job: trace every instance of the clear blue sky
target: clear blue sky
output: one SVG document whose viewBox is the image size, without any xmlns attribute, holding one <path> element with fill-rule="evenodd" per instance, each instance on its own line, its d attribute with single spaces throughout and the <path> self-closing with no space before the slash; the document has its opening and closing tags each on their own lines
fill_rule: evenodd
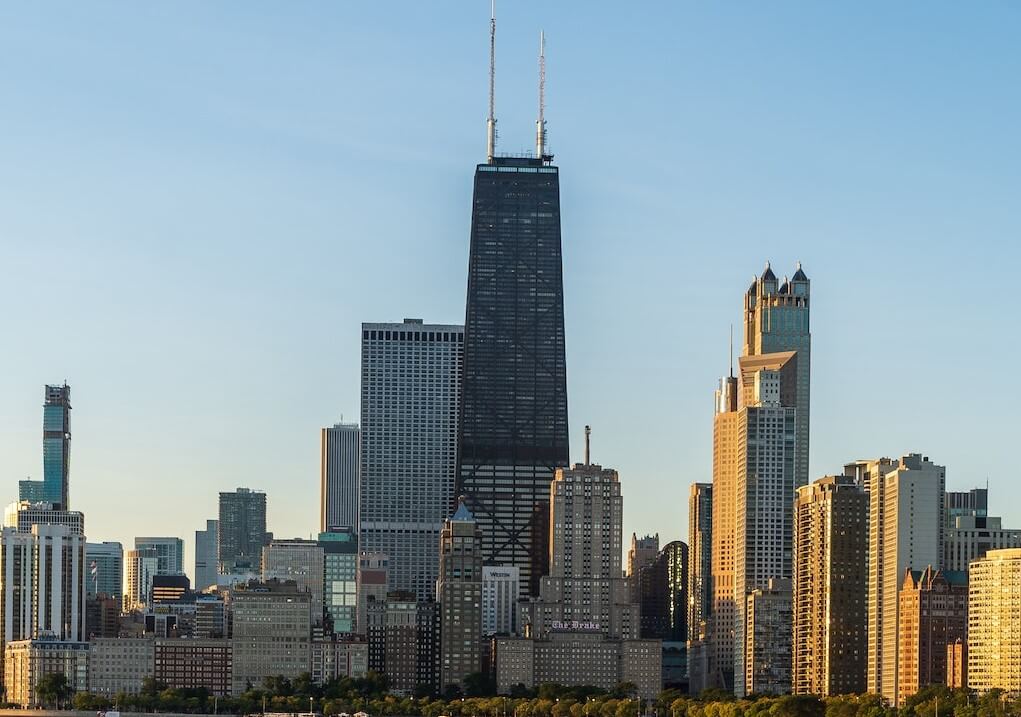
<svg viewBox="0 0 1021 717">
<path fill-rule="evenodd" d="M 216 493 L 243 485 L 268 491 L 270 528 L 279 536 L 309 535 L 318 525 L 318 428 L 358 414 L 359 322 L 419 317 L 438 322 L 463 321 L 472 172 L 485 150 L 488 1 L 423 3 L 7 3 L 0 5 L 0 285 L 3 349 L 0 359 L 0 468 L 7 502 L 24 476 L 41 477 L 41 386 L 67 378 L 74 392 L 72 497 L 93 540 L 160 534 L 192 536 L 216 510 Z M 947 466 L 949 487 L 991 483 L 994 511 L 1021 526 L 1016 447 L 1021 386 L 1011 365 L 1021 351 L 1015 297 L 1021 275 L 1020 6 L 1010 3 L 567 3 L 499 2 L 497 112 L 503 151 L 530 148 L 535 131 L 537 31 L 548 33 L 548 137 L 561 169 L 570 409 L 574 455 L 580 459 L 583 424 L 593 424 L 593 459 L 622 471 L 627 531 L 659 531 L 664 541 L 685 537 L 687 484 L 710 478 L 712 390 L 727 366 L 728 326 L 739 323 L 742 292 L 768 258 L 782 275 L 800 259 L 813 282 L 812 475 L 834 472 L 848 459 L 921 451 Z"/>
</svg>

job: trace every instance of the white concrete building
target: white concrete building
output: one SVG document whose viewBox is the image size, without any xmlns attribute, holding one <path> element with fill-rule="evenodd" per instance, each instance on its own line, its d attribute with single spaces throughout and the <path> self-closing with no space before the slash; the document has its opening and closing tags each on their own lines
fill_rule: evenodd
<svg viewBox="0 0 1021 717">
<path fill-rule="evenodd" d="M 358 532 L 361 551 L 388 555 L 388 590 L 413 591 L 421 601 L 434 595 L 438 569 L 440 533 L 453 505 L 457 455 L 457 430 L 463 357 L 463 326 L 426 324 L 417 319 L 406 319 L 402 324 L 366 323 L 362 325 L 361 360 L 361 464 Z"/>
<path fill-rule="evenodd" d="M 482 566 L 482 634 L 488 636 L 497 634 L 516 635 L 516 616 L 519 591 L 520 571 L 518 566 Z"/>
<path fill-rule="evenodd" d="M 870 692 L 879 693 L 895 704 L 898 698 L 898 627 L 899 593 L 905 570 L 940 564 L 943 556 L 942 536 L 944 531 L 945 469 L 919 454 L 908 454 L 896 462 L 886 459 L 860 462 L 846 467 L 845 472 L 853 476 L 855 469 L 869 490 L 870 507 L 868 620 L 868 654 L 866 686 Z"/>
</svg>

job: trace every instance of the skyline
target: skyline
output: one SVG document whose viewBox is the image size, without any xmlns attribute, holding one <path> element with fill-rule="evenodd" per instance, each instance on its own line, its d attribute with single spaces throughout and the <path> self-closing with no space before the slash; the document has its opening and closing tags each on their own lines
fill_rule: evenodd
<svg viewBox="0 0 1021 717">
<path fill-rule="evenodd" d="M 802 22 L 830 20 L 814 40 L 783 35 L 787 6 L 768 16 L 750 7 L 737 19 L 725 10 L 684 8 L 680 50 L 666 54 L 682 88 L 666 100 L 651 57 L 664 50 L 662 37 L 609 62 L 596 59 L 590 33 L 612 17 L 627 30 L 653 14 L 618 17 L 597 6 L 584 18 L 521 7 L 498 9 L 497 108 L 503 150 L 527 147 L 534 134 L 535 31 L 540 19 L 547 33 L 547 109 L 550 143 L 562 172 L 566 342 L 575 462 L 581 459 L 582 426 L 593 425 L 593 461 L 621 472 L 626 530 L 685 540 L 687 485 L 711 476 L 712 390 L 725 370 L 728 326 L 740 323 L 741 294 L 768 258 L 780 277 L 802 261 L 814 287 L 811 481 L 856 459 L 921 452 L 947 468 L 948 490 L 990 485 L 994 506 L 1021 497 L 1009 484 L 1011 409 L 1021 390 L 1002 376 L 1001 362 L 1019 348 L 1008 299 L 1018 248 L 996 245 L 1020 227 L 1008 204 L 1021 182 L 1016 166 L 1018 101 L 990 84 L 1020 64 L 1005 45 L 1020 16 L 1008 7 L 926 14 L 917 38 L 885 27 L 842 63 L 822 50 L 827 40 L 869 25 L 865 10 L 800 8 Z M 187 80 L 161 89 L 192 102 L 177 129 L 141 101 L 119 118 L 117 97 L 158 98 L 111 50 L 86 58 L 74 54 L 103 48 L 101 21 L 83 38 L 72 34 L 84 11 L 67 5 L 66 27 L 46 25 L 43 11 L 2 9 L 7 47 L 40 75 L 33 90 L 19 73 L 5 80 L 14 106 L 0 207 L 5 302 L 12 310 L 0 382 L 0 455 L 11 502 L 23 477 L 42 478 L 39 388 L 66 379 L 74 389 L 71 505 L 89 515 L 89 542 L 165 534 L 184 538 L 191 573 L 194 531 L 215 515 L 217 493 L 243 486 L 267 491 L 269 529 L 283 539 L 317 532 L 319 429 L 357 414 L 360 323 L 420 318 L 430 323 L 463 323 L 472 171 L 485 155 L 485 63 L 489 4 L 472 13 L 441 6 L 433 38 L 413 38 L 414 8 L 390 30 L 373 8 L 334 10 L 372 38 L 345 35 L 341 22 L 325 24 L 362 51 L 372 42 L 420 59 L 419 65 L 381 61 L 372 83 L 348 85 L 359 107 L 417 105 L 415 122 L 372 113 L 379 127 L 342 122 L 345 107 L 312 92 L 337 66 L 311 67 L 295 55 L 293 69 L 322 69 L 292 89 L 293 76 L 263 72 L 263 88 L 200 32 L 192 58 L 179 58 Z M 351 61 L 359 52 L 314 27 L 315 15 L 274 16 L 246 17 L 226 40 L 229 47 L 261 48 L 272 22 L 314 40 L 307 52 Z M 733 52 L 701 79 L 680 60 L 706 50 L 731 21 Z M 190 24 L 155 7 L 120 19 L 121 23 L 169 20 L 154 46 L 166 46 Z M 613 176 L 604 150 L 624 142 L 636 170 Z M 578 90 L 594 63 L 621 97 Z M 106 105 L 71 85 L 106 72 Z M 976 29 L 982 29 L 983 57 L 949 51 Z M 755 55 L 739 46 L 743 31 L 767 49 L 750 78 L 743 75 Z M 836 78 L 850 78 L 850 95 L 810 99 Z M 747 127 L 735 128 L 742 101 L 763 112 Z M 231 13 L 193 8 L 191 18 L 226 23 Z M 862 122 L 840 125 L 832 115 L 862 107 Z M 391 199 L 409 202 L 406 216 L 383 216 Z M 203 83 L 202 58 L 225 63 Z M 640 81 L 625 85 L 626 66 L 644 68 Z M 407 89 L 406 101 L 387 105 L 382 95 Z M 648 107 L 637 124 L 624 106 Z M 1021 514 L 991 508 L 1013 526 Z M 222 104 L 200 104 L 229 87 Z M 435 99 L 415 88 L 435 81 Z M 403 291 L 379 291 L 383 276 Z M 883 10 L 906 21 L 908 9 Z M 797 68 L 808 57 L 824 67 Z"/>
</svg>

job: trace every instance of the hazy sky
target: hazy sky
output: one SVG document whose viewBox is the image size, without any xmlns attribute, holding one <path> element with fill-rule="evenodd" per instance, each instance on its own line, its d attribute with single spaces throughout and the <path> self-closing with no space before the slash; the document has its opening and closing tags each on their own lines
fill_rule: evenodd
<svg viewBox="0 0 1021 717">
<path fill-rule="evenodd" d="M 359 323 L 417 317 L 436 322 L 463 322 L 472 174 L 484 157 L 489 2 L 0 3 L 0 468 L 7 502 L 24 476 L 40 478 L 43 383 L 69 380 L 73 389 L 72 503 L 85 512 L 88 539 L 130 541 L 137 534 L 185 536 L 190 560 L 193 531 L 215 516 L 217 492 L 247 485 L 268 492 L 270 528 L 280 537 L 307 536 L 318 528 L 318 428 L 359 414 Z M 1021 351 L 1016 295 L 1021 284 L 1021 99 L 1021 7 L 1015 3 L 562 3 L 498 2 L 497 99 L 501 151 L 531 148 L 535 134 L 537 32 L 547 31 L 549 140 L 561 170 L 570 415 L 575 460 L 581 457 L 583 425 L 593 425 L 593 460 L 621 470 L 627 532 L 659 531 L 662 541 L 686 537 L 687 485 L 711 476 L 712 391 L 727 367 L 728 326 L 740 323 L 743 291 L 768 258 L 781 276 L 801 260 L 812 282 L 812 476 L 837 471 L 846 460 L 919 451 L 946 465 L 950 488 L 990 483 L 994 512 L 1021 526 L 1016 446 L 1021 385 L 1011 365 Z"/>
</svg>

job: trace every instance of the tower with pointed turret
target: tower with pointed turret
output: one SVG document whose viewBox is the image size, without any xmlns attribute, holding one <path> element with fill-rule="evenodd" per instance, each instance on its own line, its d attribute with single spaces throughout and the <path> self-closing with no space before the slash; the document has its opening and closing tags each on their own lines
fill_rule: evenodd
<svg viewBox="0 0 1021 717">
<path fill-rule="evenodd" d="M 810 282 L 799 261 L 792 277 L 779 282 L 768 262 L 761 276 L 754 278 L 745 295 L 743 357 L 790 351 L 797 352 L 796 403 L 798 422 L 796 429 L 795 482 L 797 487 L 808 485 L 809 453 L 811 341 L 809 314 L 810 302 Z"/>
</svg>

